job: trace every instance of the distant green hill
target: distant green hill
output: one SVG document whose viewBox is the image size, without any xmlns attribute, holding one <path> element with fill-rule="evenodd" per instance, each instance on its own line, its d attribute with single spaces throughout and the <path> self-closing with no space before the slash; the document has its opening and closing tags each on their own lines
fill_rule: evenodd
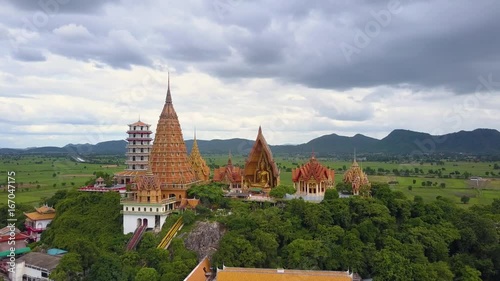
<svg viewBox="0 0 500 281">
<path fill-rule="evenodd" d="M 500 155 L 500 132 L 493 129 L 477 129 L 473 131 L 463 131 L 442 135 L 435 135 L 407 130 L 397 129 L 381 140 L 358 134 L 352 137 L 340 136 L 336 134 L 324 135 L 303 144 L 295 145 L 274 145 L 270 146 L 275 155 L 309 155 L 314 152 L 320 155 L 352 154 L 355 148 L 358 153 L 367 154 L 381 153 L 386 154 L 419 154 L 448 153 L 481 154 Z M 64 147 L 43 147 L 24 149 L 14 149 L 4 148 L 0 149 L 0 154 L 61 154 L 78 155 L 101 154 L 124 155 L 126 148 L 126 140 L 100 142 L 94 145 L 88 144 L 69 144 Z M 226 140 L 198 140 L 200 151 L 204 154 L 226 154 L 230 152 L 235 155 L 247 155 L 250 151 L 254 142 L 253 140 L 235 138 Z M 191 151 L 193 140 L 186 140 L 187 152 Z"/>
</svg>

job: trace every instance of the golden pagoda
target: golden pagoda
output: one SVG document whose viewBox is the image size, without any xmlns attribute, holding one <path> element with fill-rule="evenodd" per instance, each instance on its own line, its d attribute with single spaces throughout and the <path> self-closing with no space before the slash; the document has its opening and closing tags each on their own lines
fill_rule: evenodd
<svg viewBox="0 0 500 281">
<path fill-rule="evenodd" d="M 186 197 L 186 191 L 191 185 L 197 181 L 188 158 L 186 146 L 184 141 L 180 124 L 177 115 L 173 106 L 170 88 L 170 82 L 168 78 L 168 84 L 166 100 L 159 119 L 153 144 L 149 158 L 149 165 L 153 174 L 155 175 L 161 184 L 162 194 L 163 198 L 167 193 L 169 198 L 174 195 L 179 199 Z"/>
<path fill-rule="evenodd" d="M 189 160 L 193 169 L 195 176 L 198 181 L 208 181 L 209 179 L 210 174 L 210 170 L 204 159 L 203 159 L 199 150 L 196 138 L 196 132 L 194 137 L 193 144 L 193 145 L 190 156 L 189 155 Z"/>
<path fill-rule="evenodd" d="M 360 191 L 361 188 L 364 187 L 370 189 L 371 185 L 369 181 L 368 180 L 368 176 L 364 173 L 359 165 L 356 160 L 356 159 L 355 155 L 354 158 L 352 166 L 344 173 L 343 182 L 352 186 L 352 191 L 354 195 L 359 195 Z"/>
<path fill-rule="evenodd" d="M 278 186 L 280 181 L 279 176 L 280 173 L 274 160 L 270 149 L 263 135 L 261 127 L 259 126 L 258 134 L 255 142 L 246 161 L 243 176 L 244 174 L 244 184 L 247 188 L 251 187 L 256 188 L 272 188 Z"/>
</svg>

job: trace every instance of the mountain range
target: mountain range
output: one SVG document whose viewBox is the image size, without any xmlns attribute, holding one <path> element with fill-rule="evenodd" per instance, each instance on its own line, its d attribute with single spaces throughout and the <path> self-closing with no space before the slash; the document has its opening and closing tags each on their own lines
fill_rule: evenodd
<svg viewBox="0 0 500 281">
<path fill-rule="evenodd" d="M 493 129 L 478 129 L 471 131 L 462 131 L 441 135 L 435 135 L 407 130 L 398 129 L 393 131 L 383 139 L 377 139 L 358 134 L 352 137 L 341 136 L 336 134 L 325 135 L 299 145 L 269 145 L 275 155 L 307 155 L 313 152 L 319 155 L 351 154 L 355 150 L 361 154 L 372 154 L 376 153 L 387 154 L 423 154 L 446 153 L 483 154 L 500 154 L 500 132 Z M 69 144 L 63 147 L 41 147 L 21 149 L 0 148 L 0 154 L 60 154 L 79 155 L 102 154 L 125 155 L 126 141 L 122 140 L 115 140 L 98 143 L 94 145 L 90 144 Z M 199 150 L 204 154 L 225 154 L 230 153 L 244 155 L 248 154 L 254 142 L 253 140 L 235 138 L 224 140 L 198 140 Z M 186 146 L 190 152 L 194 140 L 186 140 Z"/>
</svg>

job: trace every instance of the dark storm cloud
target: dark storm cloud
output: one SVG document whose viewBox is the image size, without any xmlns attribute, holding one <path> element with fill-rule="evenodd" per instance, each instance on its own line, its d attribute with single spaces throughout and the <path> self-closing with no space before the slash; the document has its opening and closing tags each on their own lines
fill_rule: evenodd
<svg viewBox="0 0 500 281">
<path fill-rule="evenodd" d="M 259 4 L 261 8 L 266 8 L 265 15 L 269 15 L 269 20 L 261 19 L 262 15 L 256 17 L 259 21 L 257 30 L 251 22 L 240 19 L 231 19 L 243 13 L 248 13 L 244 18 L 252 18 L 251 12 L 258 11 L 258 7 L 250 8 L 244 6 L 252 2 L 234 6 L 233 11 L 229 11 L 225 21 L 244 26 L 249 33 L 248 42 L 258 42 L 258 46 L 248 53 L 245 45 L 237 48 L 247 64 L 258 64 L 269 55 L 270 49 L 280 53 L 275 57 L 281 57 L 287 53 L 287 61 L 269 61 L 276 66 L 268 68 L 268 76 L 303 84 L 311 87 L 343 90 L 355 87 L 371 87 L 383 85 L 397 86 L 407 84 L 423 88 L 444 88 L 459 93 L 473 92 L 478 84 L 478 76 L 491 73 L 500 75 L 500 66 L 497 62 L 500 58 L 500 36 L 497 36 L 500 19 L 496 14 L 500 7 L 500 2 L 491 0 L 478 2 L 458 1 L 453 2 L 438 0 L 434 1 L 392 1 L 399 4 L 398 12 L 390 14 L 390 19 L 387 24 L 382 21 L 378 23 L 379 32 L 373 36 L 368 36 L 365 28 L 376 21 L 376 16 L 387 12 L 390 1 L 379 1 L 373 2 L 345 1 L 340 4 L 325 1 L 302 4 L 293 1 L 281 11 L 276 6 Z M 249 68 L 243 65 L 227 64 L 215 64 L 210 70 L 222 76 L 261 76 L 263 69 Z M 281 27 L 281 34 L 274 33 L 275 39 L 267 42 L 258 39 L 273 25 Z M 316 26 L 307 31 L 310 35 L 318 32 L 316 36 L 309 36 L 300 29 L 309 24 L 311 20 L 317 21 Z M 369 39 L 366 45 L 356 44 L 362 35 Z M 292 38 L 285 47 L 277 43 L 282 38 Z M 348 56 L 341 46 L 350 46 L 354 52 Z M 269 24 L 265 27 L 260 26 L 263 22 Z"/>
<path fill-rule="evenodd" d="M 85 13 L 94 12 L 99 10 L 105 5 L 109 3 L 117 3 L 120 1 L 118 0 L 55 0 L 6 0 L 9 4 L 23 10 L 32 11 L 44 11 L 48 13 L 56 13 L 60 12 L 65 13 Z"/>
<path fill-rule="evenodd" d="M 79 1 L 75 0 L 15 1 L 11 0 L 10 4 L 25 14 L 40 9 L 39 3 L 60 2 L 60 11 L 40 30 L 40 39 L 20 44 L 24 48 L 41 50 L 37 56 L 12 56 L 17 59 L 42 59 L 41 54 L 45 51 L 84 61 L 93 61 L 97 64 L 128 69 L 133 65 L 151 66 L 154 59 L 173 66 L 180 71 L 196 68 L 221 78 L 273 78 L 285 83 L 295 83 L 314 88 L 342 90 L 357 88 L 386 86 L 396 88 L 403 86 L 413 90 L 442 89 L 460 94 L 474 92 L 478 84 L 478 75 L 500 77 L 500 38 L 497 34 L 500 20 L 496 13 L 500 8 L 500 0 L 471 1 L 465 0 L 381 0 L 335 1 L 313 0 L 309 1 L 289 0 L 228 0 L 171 2 L 153 1 Z M 90 15 L 108 5 L 105 17 Z M 13 28 L 20 28 L 18 21 Z"/>
</svg>

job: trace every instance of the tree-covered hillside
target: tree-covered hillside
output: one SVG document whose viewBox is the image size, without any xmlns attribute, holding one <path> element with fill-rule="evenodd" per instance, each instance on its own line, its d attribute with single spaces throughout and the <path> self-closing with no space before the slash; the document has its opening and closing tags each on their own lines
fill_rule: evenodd
<svg viewBox="0 0 500 281">
<path fill-rule="evenodd" d="M 500 280 L 500 247 L 499 243 L 500 203 L 498 199 L 491 205 L 482 207 L 475 206 L 467 210 L 459 209 L 455 204 L 443 199 L 439 199 L 427 204 L 417 197 L 414 201 L 407 200 L 401 193 L 393 192 L 385 185 L 375 185 L 373 190 L 375 198 L 369 199 L 357 197 L 346 199 L 328 199 L 319 204 L 309 203 L 299 200 L 293 200 L 277 207 L 262 208 L 237 202 L 233 214 L 222 219 L 229 230 L 224 237 L 214 259 L 214 265 L 274 268 L 278 267 L 304 269 L 327 270 L 352 270 L 359 273 L 364 277 L 372 277 L 377 280 Z"/>
<path fill-rule="evenodd" d="M 213 259 L 213 265 L 218 267 L 227 266 L 327 270 L 351 270 L 376 280 L 479 280 L 500 280 L 500 199 L 496 199 L 491 205 L 474 206 L 464 209 L 441 197 L 427 204 L 419 197 L 411 201 L 406 199 L 402 193 L 391 191 L 386 184 L 373 184 L 372 193 L 374 198 L 338 198 L 338 193 L 331 191 L 322 203 L 309 203 L 302 200 L 280 201 L 276 204 L 266 203 L 253 203 L 224 199 L 215 185 L 194 188 L 191 194 L 203 200 L 198 208 L 199 218 L 221 221 L 227 230 Z M 62 259 L 60 265 L 50 276 L 55 280 L 131 280 L 183 280 L 197 263 L 196 254 L 185 248 L 182 238 L 175 238 L 168 251 L 156 248 L 158 242 L 177 218 L 171 215 L 159 236 L 147 232 L 135 251 L 124 252 L 125 245 L 130 235 L 123 235 L 118 193 L 97 194 L 60 191 L 48 201 L 56 207 L 57 215 L 49 230 L 43 234 L 41 246 L 62 248 L 70 251 Z M 230 208 L 231 212 L 210 212 L 210 209 Z M 187 212 L 185 221 L 193 222 L 193 212 Z"/>
</svg>

